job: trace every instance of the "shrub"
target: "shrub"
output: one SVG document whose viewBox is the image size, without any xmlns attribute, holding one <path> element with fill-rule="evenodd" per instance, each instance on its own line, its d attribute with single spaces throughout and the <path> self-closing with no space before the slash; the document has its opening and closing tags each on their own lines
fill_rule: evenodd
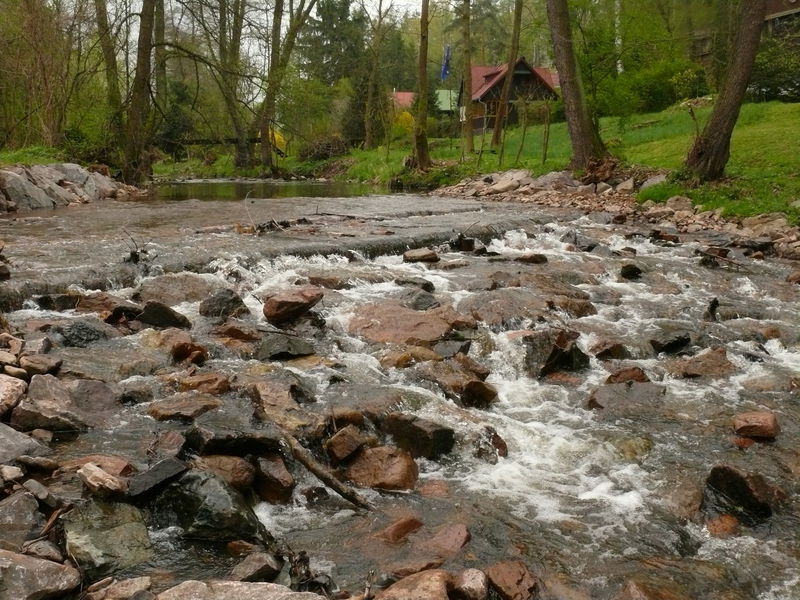
<svg viewBox="0 0 800 600">
<path fill-rule="evenodd" d="M 325 160 L 347 154 L 348 148 L 344 139 L 338 135 L 329 135 L 303 144 L 299 150 L 298 156 L 300 160 L 305 161 L 309 160 L 316 161 Z"/>
</svg>

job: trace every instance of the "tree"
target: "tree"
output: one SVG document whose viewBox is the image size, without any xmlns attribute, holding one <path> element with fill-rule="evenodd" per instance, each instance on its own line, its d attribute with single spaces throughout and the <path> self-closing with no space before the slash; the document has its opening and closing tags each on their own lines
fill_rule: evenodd
<svg viewBox="0 0 800 600">
<path fill-rule="evenodd" d="M 370 18 L 371 40 L 369 47 L 370 65 L 368 70 L 366 100 L 364 114 L 364 146 L 369 149 L 375 146 L 375 122 L 379 121 L 376 108 L 381 104 L 376 97 L 380 89 L 378 78 L 383 44 L 387 31 L 386 20 L 393 7 L 391 1 L 384 10 L 383 0 L 378 0 L 377 13 L 375 18 Z"/>
<path fill-rule="evenodd" d="M 491 146 L 495 147 L 500 145 L 503 130 L 513 82 L 515 65 L 516 65 L 519 49 L 519 42 L 521 25 L 523 2 L 522 0 L 515 0 L 514 16 L 510 48 L 506 74 L 504 79 L 494 125 Z"/>
<path fill-rule="evenodd" d="M 472 65 L 471 58 L 472 54 L 471 33 L 471 0 L 462 0 L 461 9 L 462 40 L 463 50 L 463 74 L 463 90 L 462 94 L 464 106 L 464 110 L 462 128 L 462 134 L 464 142 L 464 150 L 465 154 L 470 154 L 474 153 L 473 117 L 472 116 Z"/>
<path fill-rule="evenodd" d="M 123 178 L 126 183 L 138 185 L 150 174 L 150 161 L 148 147 L 150 139 L 150 90 L 151 68 L 156 0 L 142 0 L 137 47 L 137 58 L 135 72 L 127 114 L 127 128 L 124 152 Z"/>
<path fill-rule="evenodd" d="M 427 137 L 428 93 L 427 63 L 428 49 L 429 0 L 422 0 L 420 16 L 420 40 L 418 62 L 418 82 L 417 109 L 414 132 L 414 146 L 417 166 L 422 170 L 428 169 L 431 165 Z"/>
<path fill-rule="evenodd" d="M 753 67 L 758 50 L 766 12 L 766 0 L 740 0 L 737 30 L 733 47 L 737 49 L 730 58 L 725 78 L 708 122 L 690 150 L 685 163 L 685 169 L 702 182 L 721 178 L 730 156 L 730 141 L 747 89 Z"/>
<path fill-rule="evenodd" d="M 559 74 L 567 124 L 573 152 L 571 164 L 572 168 L 587 168 L 590 161 L 607 153 L 596 127 L 589 115 L 574 49 L 569 12 L 566 0 L 546 0 L 546 4 L 554 50 L 555 63 Z"/>
<path fill-rule="evenodd" d="M 112 137 L 117 150 L 124 147 L 125 129 L 122 99 L 120 88 L 119 74 L 114 40 L 108 18 L 106 0 L 94 0 L 96 21 L 105 70 L 106 97 L 110 114 L 110 125 Z"/>
</svg>

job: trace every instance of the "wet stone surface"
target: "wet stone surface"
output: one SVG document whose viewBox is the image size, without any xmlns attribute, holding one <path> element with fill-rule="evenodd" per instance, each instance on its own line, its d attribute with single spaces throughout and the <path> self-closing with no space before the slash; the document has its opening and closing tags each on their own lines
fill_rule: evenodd
<svg viewBox="0 0 800 600">
<path fill-rule="evenodd" d="M 155 595 L 188 580 L 226 579 L 243 558 L 226 552 L 224 541 L 247 539 L 256 554 L 307 550 L 312 574 L 328 576 L 356 596 L 373 568 L 377 588 L 395 586 L 385 597 L 416 593 L 444 596 L 457 585 L 510 598 L 530 591 L 570 598 L 676 597 L 775 600 L 800 595 L 800 542 L 797 536 L 800 482 L 800 288 L 786 279 L 797 265 L 776 259 L 753 260 L 739 247 L 726 247 L 737 268 L 703 266 L 696 251 L 725 241 L 681 234 L 677 243 L 650 238 L 650 229 L 586 218 L 572 212 L 493 204 L 407 196 L 313 201 L 259 201 L 250 207 L 254 220 L 293 219 L 299 224 L 259 237 L 234 233 L 233 224 L 244 220 L 240 202 L 109 203 L 93 208 L 91 224 L 75 212 L 54 211 L 0 223 L 16 271 L 1 295 L 13 335 L 28 340 L 52 339 L 29 363 L 59 367 L 33 377 L 23 398 L 1 417 L 20 452 L 3 454 L 3 463 L 17 469 L 19 454 L 48 454 L 62 469 L 19 475 L 45 497 L 77 504 L 69 535 L 76 539 L 77 518 L 91 509 L 135 523 L 137 545 L 106 547 L 102 536 L 80 556 L 93 575 L 150 576 Z M 21 503 L 25 526 L 3 543 L 16 549 L 56 508 L 3 486 L 2 508 Z M 266 321 L 262 301 L 314 285 L 323 297 L 277 325 Z M 72 467 L 88 457 L 128 487 L 112 501 L 95 499 Z M 149 240 L 153 259 L 142 264 L 123 263 L 120 223 Z M 309 455 L 334 484 L 349 480 L 373 510 L 357 510 L 309 470 Z M 136 318 L 145 302 L 164 302 L 180 332 L 160 331 Z M 441 243 L 477 221 L 486 249 L 462 252 Z M 64 293 L 70 284 L 85 300 L 40 308 L 33 295 Z M 403 251 L 433 247 L 439 262 L 404 262 Z M 163 274 L 195 270 L 185 296 Z M 200 362 L 171 351 L 181 339 L 203 355 Z M 291 583 L 288 568 L 264 571 L 279 584 Z M 209 308 L 208 298 L 241 298 L 242 304 Z M 634 251 L 638 278 L 619 276 Z M 211 213 L 224 228 L 209 231 Z M 731 505 L 718 496 L 741 494 Z"/>
</svg>

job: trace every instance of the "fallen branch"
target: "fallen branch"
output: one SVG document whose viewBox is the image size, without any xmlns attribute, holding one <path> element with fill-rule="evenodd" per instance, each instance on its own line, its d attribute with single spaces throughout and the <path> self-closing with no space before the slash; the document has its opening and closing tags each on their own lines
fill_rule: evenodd
<svg viewBox="0 0 800 600">
<path fill-rule="evenodd" d="M 315 459 L 311 453 L 304 447 L 300 443 L 296 438 L 285 431 L 283 431 L 284 438 L 290 449 L 295 459 L 297 460 L 326 485 L 333 490 L 343 498 L 361 509 L 372 510 L 373 506 L 358 494 L 356 490 L 340 481 L 335 477 L 331 471 Z"/>
</svg>

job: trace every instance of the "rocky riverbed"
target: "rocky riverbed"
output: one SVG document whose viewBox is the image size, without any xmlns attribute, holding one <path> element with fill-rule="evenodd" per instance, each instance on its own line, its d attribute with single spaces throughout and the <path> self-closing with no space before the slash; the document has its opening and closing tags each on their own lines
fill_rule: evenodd
<svg viewBox="0 0 800 600">
<path fill-rule="evenodd" d="M 688 229 L 620 202 L 621 210 L 584 213 L 562 195 L 561 207 L 401 196 L 321 201 L 255 202 L 243 218 L 238 203 L 98 204 L 90 221 L 72 209 L 2 224 L 12 271 L 2 295 L 7 312 L 0 344 L 0 598 L 182 599 L 364 597 L 388 599 L 780 599 L 800 596 L 798 523 L 800 316 L 797 263 L 775 255 L 777 238 L 712 228 Z M 138 246 L 128 249 L 117 234 L 122 221 Z"/>
</svg>

